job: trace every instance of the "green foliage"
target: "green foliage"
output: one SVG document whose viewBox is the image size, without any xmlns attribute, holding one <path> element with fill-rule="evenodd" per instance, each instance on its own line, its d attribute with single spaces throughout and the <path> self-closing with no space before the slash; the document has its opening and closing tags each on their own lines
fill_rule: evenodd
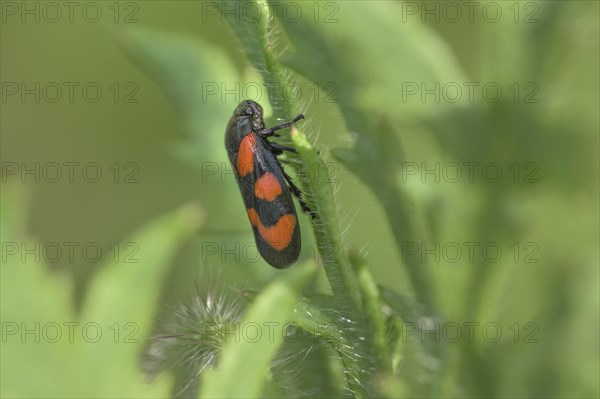
<svg viewBox="0 0 600 399">
<path fill-rule="evenodd" d="M 137 263 L 129 263 L 121 258 L 119 262 L 107 261 L 90 289 L 92 293 L 80 314 L 74 313 L 71 294 L 74 288 L 66 276 L 50 276 L 45 262 L 36 262 L 33 257 L 25 258 L 26 262 L 10 261 L 2 265 L 2 319 L 6 329 L 9 324 L 17 329 L 14 334 L 7 334 L 2 347 L 3 397 L 75 397 L 93 392 L 96 397 L 147 397 L 166 396 L 169 382 L 163 379 L 151 387 L 139 379 L 139 355 L 151 330 L 153 308 L 157 303 L 157 294 L 170 259 L 182 241 L 188 239 L 202 222 L 203 214 L 198 208 L 184 208 L 174 213 L 163 216 L 140 229 L 130 240 L 143 248 L 153 248 L 144 253 Z M 33 249 L 35 242 L 20 231 L 19 226 L 24 225 L 23 205 L 29 200 L 27 194 L 13 187 L 2 192 L 2 236 L 6 243 L 22 243 Z M 36 373 L 32 368 L 44 371 L 34 384 L 29 381 Z M 7 299 L 19 300 L 19 307 L 15 306 Z M 21 287 L 27 286 L 31 290 L 24 294 Z M 23 335 L 23 330 L 30 330 L 29 335 Z"/>
<path fill-rule="evenodd" d="M 219 2 L 219 7 L 249 4 L 261 18 L 235 18 L 226 12 L 204 25 L 203 3 L 191 1 L 172 23 L 178 34 L 148 26 L 114 30 L 120 50 L 150 78 L 145 94 L 159 88 L 173 110 L 164 101 L 127 111 L 132 146 L 117 134 L 114 147 L 146 157 L 145 179 L 159 178 L 142 187 L 140 198 L 117 201 L 127 222 L 118 231 L 119 217 L 102 234 L 109 241 L 127 234 L 140 248 L 138 263 L 104 261 L 89 271 L 8 257 L 2 264 L 2 397 L 466 397 L 594 397 L 598 395 L 598 167 L 598 3 L 589 2 L 527 2 L 528 9 L 536 10 L 537 23 L 515 23 L 511 14 L 498 23 L 423 23 L 419 17 L 404 19 L 405 2 L 327 2 L 316 16 L 315 2 L 295 2 L 304 17 L 294 22 L 273 2 Z M 298 150 L 280 158 L 292 172 L 316 218 L 300 214 L 304 248 L 299 263 L 284 271 L 269 269 L 247 246 L 253 239 L 232 174 L 207 175 L 207 166 L 221 168 L 227 161 L 223 145 L 224 126 L 240 98 L 209 94 L 209 89 L 242 88 L 248 82 L 263 88 L 261 99 L 269 126 L 304 113 L 306 118 L 274 140 Z M 7 184 L 2 191 L 2 241 L 31 244 L 36 235 L 52 241 L 53 212 L 50 190 L 37 187 L 31 193 Z M 100 324 L 104 335 L 101 341 L 19 342 L 6 328 L 73 321 Z M 405 83 L 427 86 L 473 81 L 498 83 L 505 91 L 500 101 L 469 101 L 466 91 L 457 102 L 405 97 Z M 466 163 L 500 164 L 504 177 L 498 182 L 470 181 L 465 171 L 457 183 L 407 172 L 407 168 Z M 468 262 L 467 242 L 488 243 L 499 244 L 504 252 L 497 262 L 479 256 Z M 441 243 L 456 243 L 463 250 L 460 262 L 421 253 Z M 317 86 L 315 97 L 292 102 L 284 88 L 294 83 L 305 92 Z M 503 330 L 497 341 L 482 333 L 482 325 L 498 324 Z M 146 4 L 157 25 L 171 14 Z M 326 86 L 334 83 L 334 104 L 322 101 Z M 135 217 L 128 214 L 167 197 L 166 201 Z M 335 19 L 324 24 L 327 5 L 334 5 Z M 205 243 L 218 244 L 218 256 L 210 258 Z M 139 382 L 140 364 L 151 381 L 151 385 Z M 89 285 L 79 285 L 79 274 L 89 275 Z M 56 202 L 68 210 L 70 194 Z M 210 266 L 209 275 L 197 273 L 198 266 Z M 533 87 L 535 102 L 522 101 Z M 193 34 L 182 33 L 185 16 Z M 345 213 L 360 208 L 351 223 Z M 411 254 L 406 244 L 417 244 L 418 254 Z M 125 340 L 130 330 L 135 332 L 135 343 Z M 185 194 L 175 194 L 172 187 L 186 187 Z M 231 247 L 244 257 L 230 259 Z M 90 231 L 104 225 L 87 221 Z M 95 194 L 101 203 L 108 189 Z M 191 200 L 200 207 L 178 205 Z M 462 337 L 452 340 L 457 325 Z M 164 171 L 165 162 L 178 165 Z M 474 326 L 473 337 L 464 323 Z M 110 136 L 111 128 L 97 128 Z"/>
</svg>

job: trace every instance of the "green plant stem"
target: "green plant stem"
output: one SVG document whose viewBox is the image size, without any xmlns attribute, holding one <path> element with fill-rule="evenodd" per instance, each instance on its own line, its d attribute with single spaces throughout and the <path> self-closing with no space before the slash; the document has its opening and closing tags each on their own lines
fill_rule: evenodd
<svg viewBox="0 0 600 399">
<path fill-rule="evenodd" d="M 358 315 L 361 301 L 355 276 L 349 261 L 344 253 L 333 200 L 333 193 L 329 183 L 305 178 L 303 181 L 306 197 L 311 203 L 317 215 L 313 222 L 313 228 L 316 237 L 318 250 L 324 262 L 327 276 L 335 297 L 339 300 L 341 305 L 352 314 Z M 251 63 L 261 74 L 270 94 L 270 99 L 276 113 L 281 114 L 287 120 L 293 119 L 300 111 L 295 103 L 291 103 L 285 100 L 282 90 L 289 82 L 289 77 L 269 42 L 268 23 L 257 23 L 245 22 L 240 24 L 236 23 L 231 24 L 243 45 Z M 296 130 L 292 130 L 292 139 L 302 161 L 302 165 L 291 165 L 297 168 L 300 176 L 308 176 L 306 165 L 319 166 L 321 170 L 327 170 L 323 162 L 308 141 L 305 135 L 300 133 Z M 255 2 L 257 7 L 261 8 L 265 18 L 260 20 L 270 20 L 269 8 L 265 2 Z"/>
<path fill-rule="evenodd" d="M 357 254 L 353 252 L 350 255 L 350 260 L 356 272 L 360 289 L 361 289 L 363 302 L 362 307 L 373 349 L 374 349 L 377 361 L 376 366 L 379 373 L 392 374 L 390 351 L 386 337 L 385 323 L 381 313 L 381 305 L 380 294 L 377 286 L 363 259 Z"/>
<path fill-rule="evenodd" d="M 425 242 L 425 235 L 420 226 L 421 222 L 417 218 L 417 212 L 410 206 L 410 201 L 395 184 L 385 186 L 389 188 L 385 194 L 378 193 L 378 189 L 374 191 L 381 202 L 388 217 L 397 247 L 401 254 L 403 254 L 405 243 L 410 242 L 420 243 Z M 418 257 L 410 256 L 406 256 L 406 265 L 409 276 L 417 297 L 420 302 L 425 305 L 427 313 L 433 314 L 435 311 L 434 299 L 431 284 L 431 278 L 428 265 L 420 261 Z M 403 206 L 398 206 L 398 204 L 403 204 Z"/>
<path fill-rule="evenodd" d="M 341 234 L 339 230 L 331 186 L 326 182 L 307 179 L 307 193 L 316 212 L 316 216 L 313 222 L 314 231 L 319 252 L 322 257 L 326 273 L 334 295 L 347 308 L 356 314 L 361 308 L 361 303 L 356 276 L 341 243 Z M 314 165 L 320 170 L 326 170 L 325 164 L 312 147 L 305 136 L 297 129 L 292 129 L 292 140 L 304 165 Z"/>
</svg>

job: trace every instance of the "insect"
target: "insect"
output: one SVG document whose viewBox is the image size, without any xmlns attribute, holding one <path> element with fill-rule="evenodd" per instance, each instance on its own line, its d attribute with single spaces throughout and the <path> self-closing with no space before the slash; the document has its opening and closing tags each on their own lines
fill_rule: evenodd
<svg viewBox="0 0 600 399">
<path fill-rule="evenodd" d="M 256 101 L 244 100 L 238 105 L 228 123 L 225 135 L 225 146 L 237 180 L 254 234 L 256 244 L 260 254 L 269 264 L 277 268 L 285 268 L 296 262 L 300 254 L 301 238 L 297 215 L 291 194 L 295 195 L 304 211 L 310 213 L 310 209 L 302 199 L 300 191 L 283 169 L 277 157 L 285 151 L 296 153 L 296 149 L 268 141 L 271 136 L 280 137 L 275 131 L 289 127 L 299 120 L 303 119 L 304 115 L 300 114 L 292 121 L 270 128 L 265 127 L 262 108 Z"/>
</svg>

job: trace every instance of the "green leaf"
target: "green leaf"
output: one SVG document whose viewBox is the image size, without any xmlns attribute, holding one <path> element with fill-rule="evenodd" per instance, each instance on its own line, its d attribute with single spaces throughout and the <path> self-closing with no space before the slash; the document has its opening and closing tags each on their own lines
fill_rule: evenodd
<svg viewBox="0 0 600 399">
<path fill-rule="evenodd" d="M 169 260 L 180 243 L 197 229 L 202 218 L 198 211 L 186 208 L 173 214 L 164 216 L 142 228 L 127 241 L 139 246 L 138 263 L 128 263 L 120 256 L 121 262 L 112 264 L 109 260 L 94 282 L 89 296 L 80 316 L 74 314 L 70 296 L 73 289 L 70 281 L 59 275 L 49 275 L 47 266 L 33 257 L 7 256 L 1 267 L 2 300 L 0 306 L 3 328 L 18 328 L 14 335 L 7 335 L 2 347 L 2 397 L 165 397 L 168 391 L 167 380 L 161 379 L 149 386 L 140 380 L 139 357 L 152 322 L 152 313 Z M 22 243 L 32 249 L 37 242 L 22 235 L 10 221 L 16 215 L 23 215 L 22 206 L 27 201 L 15 201 L 22 193 L 15 194 L 13 186 L 2 190 L 2 233 L 4 242 Z M 45 371 L 38 373 L 32 372 L 32 368 Z M 23 335 L 23 330 L 32 330 L 29 334 Z"/>
<path fill-rule="evenodd" d="M 215 153 L 224 153 L 222 135 L 214 132 L 224 132 L 224 123 L 231 115 L 231 107 L 221 101 L 220 94 L 215 98 L 214 89 L 221 93 L 222 87 L 234 87 L 240 80 L 231 60 L 220 50 L 199 38 L 175 34 L 162 33 L 146 29 L 135 29 L 118 31 L 116 36 L 123 49 L 139 66 L 158 82 L 182 118 L 186 131 L 194 140 L 194 155 L 204 160 L 213 158 Z"/>
<path fill-rule="evenodd" d="M 451 49 L 435 30 L 415 18 L 411 18 L 407 21 L 398 21 L 402 14 L 402 2 L 378 2 L 366 7 L 360 2 L 336 3 L 336 10 L 332 10 L 336 20 L 329 23 L 315 23 L 312 18 L 303 18 L 297 22 L 283 18 L 279 20 L 295 49 L 283 58 L 285 64 L 312 80 L 321 84 L 334 83 L 339 87 L 339 98 L 343 113 L 358 111 L 372 113 L 386 112 L 388 116 L 401 118 L 425 116 L 432 112 L 443 113 L 456 104 L 422 102 L 419 95 L 414 102 L 411 96 L 402 102 L 402 95 L 407 85 L 415 84 L 419 87 L 423 83 L 431 87 L 434 82 L 461 82 L 467 79 Z M 314 15 L 312 3 L 300 3 L 303 15 Z M 355 29 L 364 25 L 367 20 L 369 25 L 368 29 Z"/>
</svg>

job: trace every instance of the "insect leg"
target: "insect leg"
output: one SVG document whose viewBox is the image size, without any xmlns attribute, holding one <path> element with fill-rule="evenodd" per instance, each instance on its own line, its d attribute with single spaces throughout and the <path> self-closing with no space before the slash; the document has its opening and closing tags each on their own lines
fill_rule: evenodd
<svg viewBox="0 0 600 399">
<path fill-rule="evenodd" d="M 259 135 L 266 137 L 273 135 L 275 131 L 286 128 L 290 127 L 294 123 L 298 121 L 299 120 L 304 119 L 304 115 L 300 113 L 293 121 L 284 123 L 273 127 L 272 128 L 264 129 L 263 130 L 259 132 Z"/>
<path fill-rule="evenodd" d="M 286 146 L 281 145 L 276 143 L 270 142 L 269 143 L 269 144 L 272 150 L 274 150 L 275 153 L 279 155 L 280 154 L 284 151 L 288 151 L 293 153 L 297 153 L 296 149 L 292 147 Z"/>
<path fill-rule="evenodd" d="M 281 170 L 284 178 L 293 194 L 296 196 L 301 206 L 303 211 L 311 215 L 313 219 L 316 217 L 316 213 L 312 211 L 303 199 L 301 190 L 295 185 L 289 175 L 285 172 L 283 168 Z"/>
</svg>

